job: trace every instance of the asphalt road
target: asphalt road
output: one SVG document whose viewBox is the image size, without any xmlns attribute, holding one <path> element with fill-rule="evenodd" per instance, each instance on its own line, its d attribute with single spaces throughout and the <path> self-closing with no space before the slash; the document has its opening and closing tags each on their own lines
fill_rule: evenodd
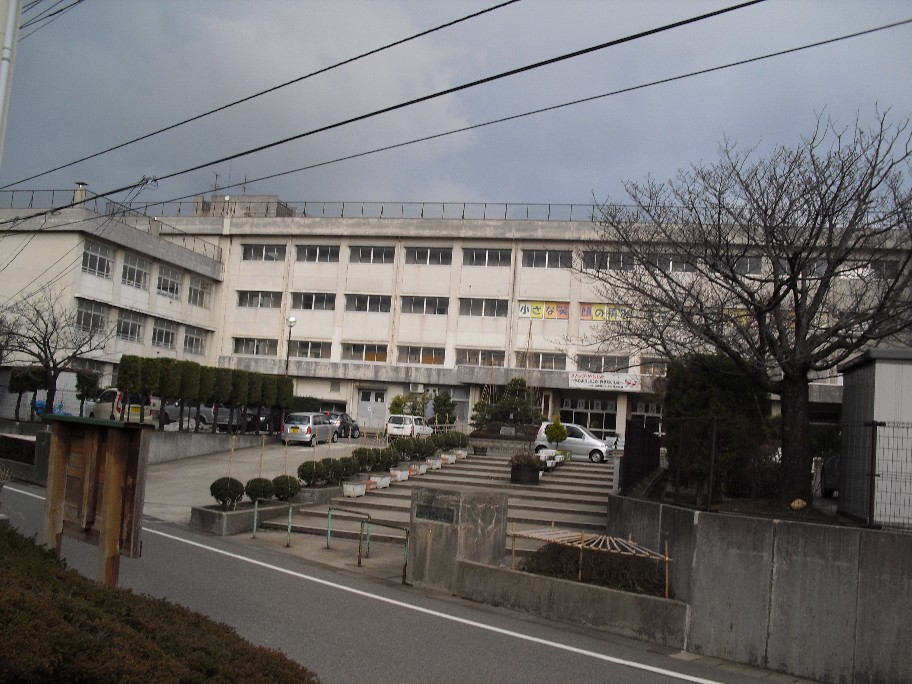
<svg viewBox="0 0 912 684">
<path fill-rule="evenodd" d="M 471 603 L 440 594 L 373 580 L 343 570 L 324 567 L 255 543 L 245 535 L 224 538 L 198 534 L 182 525 L 149 520 L 143 529 L 143 558 L 121 560 L 120 587 L 179 603 L 235 628 L 240 635 L 257 644 L 278 649 L 318 674 L 325 684 L 372 682 L 414 682 L 450 684 L 454 682 L 514 682 L 526 684 L 562 682 L 758 682 L 757 677 L 727 670 L 724 665 L 703 658 L 692 662 L 688 656 L 638 642 L 550 623 L 524 614 Z M 0 511 L 8 517 L 10 524 L 28 536 L 40 535 L 44 489 L 10 482 L 2 491 Z M 95 577 L 95 547 L 65 538 L 62 553 L 70 566 L 91 577 Z"/>
</svg>

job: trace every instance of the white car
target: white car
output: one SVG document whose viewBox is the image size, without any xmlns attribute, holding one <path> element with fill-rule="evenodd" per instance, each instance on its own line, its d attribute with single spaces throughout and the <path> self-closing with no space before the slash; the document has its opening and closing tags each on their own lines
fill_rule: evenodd
<svg viewBox="0 0 912 684">
<path fill-rule="evenodd" d="M 393 414 L 388 417 L 384 432 L 385 436 L 390 440 L 400 437 L 418 437 L 430 435 L 434 433 L 433 428 L 427 424 L 424 418 L 420 416 Z"/>
<path fill-rule="evenodd" d="M 140 422 L 154 424 L 158 422 L 161 403 L 158 397 L 148 397 L 139 393 L 126 393 L 115 388 L 107 388 L 89 408 L 88 417 L 106 420 L 123 420 L 127 422 Z M 126 408 L 128 412 L 124 415 Z"/>
</svg>

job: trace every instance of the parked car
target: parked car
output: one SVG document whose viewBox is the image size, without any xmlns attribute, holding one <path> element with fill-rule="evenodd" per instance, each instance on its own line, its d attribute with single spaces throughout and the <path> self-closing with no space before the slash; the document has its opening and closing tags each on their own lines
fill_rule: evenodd
<svg viewBox="0 0 912 684">
<path fill-rule="evenodd" d="M 388 417 L 384 432 L 385 436 L 390 440 L 400 437 L 418 437 L 430 435 L 434 432 L 433 428 L 426 423 L 424 418 L 420 416 L 393 414 Z"/>
<path fill-rule="evenodd" d="M 594 462 L 604 462 L 608 453 L 612 450 L 615 440 L 608 442 L 597 437 L 586 428 L 580 425 L 569 423 L 563 423 L 569 437 L 558 445 L 552 442 L 548 442 L 545 432 L 546 427 L 551 423 L 543 421 L 539 429 L 533 447 L 536 453 L 543 449 L 548 448 L 552 449 L 557 448 L 570 451 L 574 456 L 582 456 L 587 457 Z"/>
<path fill-rule="evenodd" d="M 244 414 L 245 428 L 245 432 L 256 432 L 265 433 L 269 432 L 274 420 L 277 420 L 268 409 L 262 409 L 258 412 L 254 409 L 247 409 Z"/>
<path fill-rule="evenodd" d="M 317 412 L 310 412 L 306 413 L 293 413 L 286 415 L 281 438 L 283 443 L 300 442 L 314 447 L 320 442 L 334 442 L 338 441 L 338 435 L 334 427 L 325 414 Z"/>
<path fill-rule="evenodd" d="M 163 410 L 166 416 L 164 424 L 177 423 L 180 417 L 180 406 L 179 402 L 170 402 L 165 404 Z M 199 412 L 199 422 L 201 426 L 211 426 L 213 419 L 213 412 L 211 407 L 201 404 Z M 197 411 L 195 406 L 185 404 L 183 414 L 183 420 L 185 424 L 191 419 L 196 419 Z"/>
<path fill-rule="evenodd" d="M 357 439 L 360 437 L 361 432 L 357 422 L 350 416 L 346 413 L 334 412 L 328 412 L 327 414 L 339 437 L 351 437 Z"/>
<path fill-rule="evenodd" d="M 161 406 L 160 399 L 156 397 L 148 397 L 140 393 L 125 393 L 116 388 L 107 388 L 89 408 L 88 413 L 89 418 L 121 420 L 128 422 L 157 423 Z M 124 417 L 123 413 L 126 408 L 128 412 Z"/>
</svg>

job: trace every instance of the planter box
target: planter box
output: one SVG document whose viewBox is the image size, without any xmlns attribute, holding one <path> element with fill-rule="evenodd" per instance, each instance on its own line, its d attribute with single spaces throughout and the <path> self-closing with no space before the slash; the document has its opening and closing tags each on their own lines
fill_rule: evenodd
<svg viewBox="0 0 912 684">
<path fill-rule="evenodd" d="M 369 481 L 374 483 L 376 488 L 382 489 L 384 488 L 388 488 L 391 480 L 391 476 L 370 476 Z"/>
<path fill-rule="evenodd" d="M 434 469 L 440 469 L 442 466 L 442 458 L 427 458 L 427 463 L 429 468 Z"/>
<path fill-rule="evenodd" d="M 238 504 L 235 510 L 224 511 L 219 504 L 201 507 L 192 507 L 190 523 L 192 527 L 220 536 L 226 536 L 253 531 L 254 505 L 248 502 Z M 273 519 L 288 515 L 289 502 L 270 502 L 260 504 L 258 513 L 260 521 Z"/>
<path fill-rule="evenodd" d="M 459 460 L 466 459 L 468 454 L 467 450 L 465 449 L 455 449 L 454 452 Z"/>
<path fill-rule="evenodd" d="M 511 466 L 511 483 L 520 484 L 538 484 L 540 479 L 540 470 L 537 468 L 526 466 Z"/>
<path fill-rule="evenodd" d="M 447 464 L 455 464 L 457 459 L 456 455 L 447 453 L 441 455 L 442 463 Z"/>
<path fill-rule="evenodd" d="M 366 492 L 366 487 L 365 483 L 342 483 L 342 492 L 344 497 L 355 497 L 364 496 Z"/>
<path fill-rule="evenodd" d="M 391 481 L 394 482 L 406 481 L 409 477 L 409 469 L 390 469 L 390 473 Z"/>
<path fill-rule="evenodd" d="M 546 449 L 541 449 L 536 452 L 542 460 L 553 459 L 559 452 L 555 449 Z"/>
</svg>

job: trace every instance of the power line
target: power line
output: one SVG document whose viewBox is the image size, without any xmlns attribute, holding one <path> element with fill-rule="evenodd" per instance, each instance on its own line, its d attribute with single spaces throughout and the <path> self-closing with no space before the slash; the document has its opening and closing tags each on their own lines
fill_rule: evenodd
<svg viewBox="0 0 912 684">
<path fill-rule="evenodd" d="M 136 143 L 246 102 L 340 67 L 436 32 L 516 3 L 521 0 L 508 0 L 488 8 L 445 23 L 350 58 L 248 96 L 146 134 L 54 168 L 10 183 L 0 187 L 1 190 L 35 179 Z M 32 23 L 28 22 L 23 27 Z M 76 4 L 83 0 L 77 0 Z"/>
<path fill-rule="evenodd" d="M 912 23 L 912 18 L 897 22 L 779 51 L 652 81 L 562 103 L 499 118 L 463 127 L 377 148 L 252 179 L 246 179 L 244 183 L 255 183 L 363 157 L 486 127 L 606 98 L 711 73 L 791 54 L 867 35 Z M 151 203 L 136 209 L 141 210 L 195 197 L 194 194 Z M 236 183 L 219 188 L 225 191 L 239 186 L 243 183 Z"/>
<path fill-rule="evenodd" d="M 157 181 L 162 181 L 269 149 L 327 131 L 444 96 L 564 61 L 691 24 L 764 2 L 767 0 L 750 0 L 718 10 L 675 22 L 586 48 L 486 77 L 354 117 L 237 153 L 162 176 L 153 179 Z M 134 189 L 138 184 L 131 184 L 99 194 L 107 196 Z M 55 211 L 75 206 L 76 202 L 55 208 Z M 0 221 L 0 225 L 7 223 Z M 35 214 L 30 217 L 43 214 Z"/>
<path fill-rule="evenodd" d="M 33 35 L 50 24 L 58 19 L 64 14 L 85 0 L 75 0 L 69 5 L 54 12 L 49 11 L 60 4 L 63 0 L 60 1 L 41 14 L 27 21 L 20 26 L 20 30 L 39 22 L 43 22 L 33 30 L 25 35 L 19 37 L 20 42 Z"/>
</svg>

